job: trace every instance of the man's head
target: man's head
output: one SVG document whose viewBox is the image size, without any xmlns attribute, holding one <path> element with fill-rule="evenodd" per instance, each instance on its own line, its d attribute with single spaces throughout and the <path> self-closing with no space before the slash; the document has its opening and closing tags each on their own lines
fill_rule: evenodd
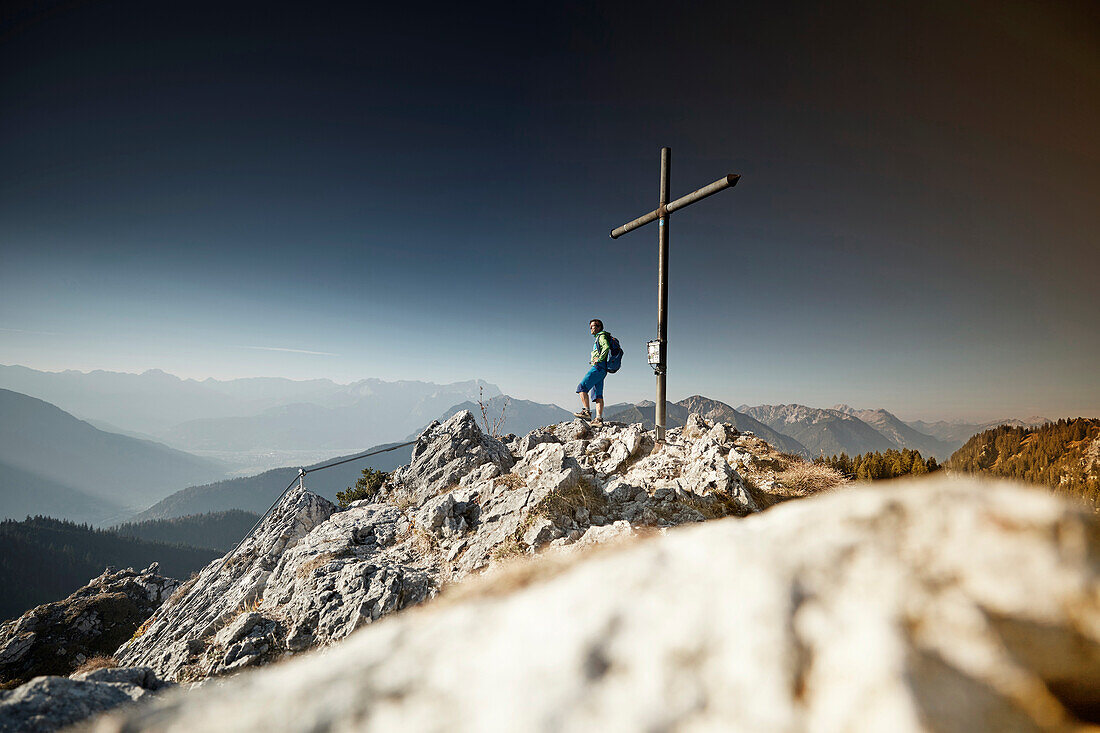
<svg viewBox="0 0 1100 733">
<path fill-rule="evenodd" d="M 597 319 L 592 319 L 590 322 L 590 333 L 594 334 L 598 333 L 603 330 L 603 324 L 601 320 Z"/>
</svg>

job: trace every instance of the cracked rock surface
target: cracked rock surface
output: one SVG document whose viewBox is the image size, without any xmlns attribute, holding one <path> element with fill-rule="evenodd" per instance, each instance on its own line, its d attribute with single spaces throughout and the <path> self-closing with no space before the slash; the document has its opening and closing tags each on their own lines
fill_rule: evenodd
<svg viewBox="0 0 1100 733">
<path fill-rule="evenodd" d="M 165 679 L 176 681 L 190 681 L 260 663 L 279 655 L 283 647 L 284 628 L 272 619 L 250 625 L 244 635 L 231 638 L 221 632 L 259 605 L 269 578 L 285 553 L 333 513 L 336 507 L 322 497 L 295 488 L 289 492 L 246 542 L 226 559 L 215 560 L 184 585 L 158 609 L 144 631 L 117 649 L 115 656 L 120 664 L 131 666 L 148 666 Z"/>
<path fill-rule="evenodd" d="M 652 532 L 609 551 L 544 558 L 488 575 L 414 614 L 398 614 L 329 649 L 183 695 L 171 693 L 145 708 L 109 715 L 95 725 L 96 732 L 289 730 L 634 730 L 871 731 L 1072 730 L 1100 720 L 1100 524 L 1087 510 L 1044 491 L 1005 482 L 935 476 L 841 491 L 782 504 L 759 514 Z M 615 522 L 594 531 L 617 531 Z"/>
</svg>

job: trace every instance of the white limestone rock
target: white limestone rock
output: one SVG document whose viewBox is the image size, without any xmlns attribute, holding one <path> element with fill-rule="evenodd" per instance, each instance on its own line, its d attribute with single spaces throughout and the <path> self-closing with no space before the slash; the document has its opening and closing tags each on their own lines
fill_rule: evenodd
<svg viewBox="0 0 1100 733">
<path fill-rule="evenodd" d="M 413 549 L 415 542 L 412 523 L 404 512 L 387 504 L 371 504 L 335 514 L 287 552 L 271 574 L 260 605 L 261 612 L 281 619 L 287 630 L 288 650 L 295 651 L 312 646 L 325 645 L 343 638 L 361 626 L 426 599 L 435 592 L 436 561 L 431 555 L 421 556 Z"/>
<path fill-rule="evenodd" d="M 148 666 L 165 679 L 176 681 L 195 679 L 225 670 L 227 656 L 239 655 L 240 649 L 229 650 L 217 643 L 217 634 L 259 604 L 272 572 L 281 561 L 284 554 L 335 511 L 336 507 L 325 499 L 309 492 L 293 488 L 279 503 L 251 536 L 230 556 L 213 561 L 156 611 L 145 631 L 119 647 L 114 656 L 123 666 Z M 284 632 L 275 619 L 268 619 L 274 626 L 269 633 L 274 641 Z M 277 650 L 270 646 L 263 654 L 274 654 Z"/>
<path fill-rule="evenodd" d="M 525 545 L 531 548 L 537 548 L 547 543 L 560 537 L 564 533 L 555 523 L 548 519 L 541 517 L 533 521 L 524 535 L 523 541 Z"/>
<path fill-rule="evenodd" d="M 541 492 L 559 491 L 571 488 L 580 481 L 582 473 L 577 461 L 565 455 L 564 446 L 558 443 L 544 443 L 538 445 L 524 456 L 515 466 L 512 472 L 524 480 L 527 485 Z"/>
<path fill-rule="evenodd" d="M 1090 512 L 1042 491 L 1010 484 L 936 477 L 838 492 L 784 504 L 762 514 L 681 528 L 604 553 L 573 555 L 574 565 L 535 565 L 517 578 L 503 572 L 479 592 L 368 628 L 321 656 L 311 655 L 231 680 L 225 686 L 162 698 L 147 708 L 112 714 L 95 725 L 97 733 L 159 731 L 314 730 L 635 730 L 870 731 L 1071 730 L 1100 716 L 1100 526 Z"/>
<path fill-rule="evenodd" d="M 489 475 L 482 474 L 483 480 L 511 469 L 514 459 L 506 446 L 498 440 L 484 434 L 477 425 L 472 413 L 464 409 L 443 423 L 434 420 L 420 435 L 413 449 L 410 464 L 395 471 L 384 488 L 382 498 L 402 496 L 416 506 L 450 488 L 457 487 L 465 477 L 475 471 L 488 470 Z"/>
<path fill-rule="evenodd" d="M 345 512 L 306 492 L 291 491 L 249 541 L 224 564 L 214 563 L 157 614 L 144 634 L 121 647 L 117 655 L 124 664 L 148 664 L 168 679 L 188 681 L 229 674 L 316 647 L 334 644 L 365 625 L 434 597 L 438 589 L 505 558 L 584 540 L 581 546 L 602 542 L 613 536 L 633 536 L 635 526 L 666 527 L 755 510 L 759 506 L 724 456 L 732 447 L 713 427 L 690 441 L 674 430 L 665 446 L 653 454 L 653 436 L 636 425 L 607 424 L 593 427 L 579 420 L 536 431 L 510 443 L 512 449 L 525 448 L 516 461 L 499 442 L 483 435 L 468 411 L 429 427 L 421 436 L 411 464 L 395 472 L 375 500 L 357 501 Z"/>
<path fill-rule="evenodd" d="M 627 520 L 619 520 L 604 526 L 591 526 L 573 545 L 573 549 L 587 548 L 596 545 L 605 545 L 625 542 L 638 537 L 638 532 Z"/>
</svg>

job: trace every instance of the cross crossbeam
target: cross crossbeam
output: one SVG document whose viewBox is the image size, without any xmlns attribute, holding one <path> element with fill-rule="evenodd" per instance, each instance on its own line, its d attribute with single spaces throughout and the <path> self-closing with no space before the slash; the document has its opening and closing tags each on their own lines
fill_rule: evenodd
<svg viewBox="0 0 1100 733">
<path fill-rule="evenodd" d="M 609 236 L 614 239 L 654 221 L 659 221 L 658 232 L 658 284 L 657 359 L 655 363 L 651 360 L 656 376 L 655 422 L 657 443 L 663 443 L 667 428 L 666 417 L 667 327 L 667 299 L 668 245 L 670 214 L 721 191 L 735 186 L 741 176 L 737 174 L 729 174 L 706 186 L 669 203 L 671 155 L 671 149 L 664 146 L 661 150 L 661 172 L 659 205 L 656 209 L 611 231 Z"/>
<path fill-rule="evenodd" d="M 734 187 L 741 176 L 737 174 L 730 174 L 708 185 L 678 199 L 661 208 L 656 209 L 634 220 L 615 229 L 610 232 L 610 238 L 615 239 L 635 229 L 657 220 L 663 213 L 667 215 L 712 195 L 727 188 Z"/>
</svg>

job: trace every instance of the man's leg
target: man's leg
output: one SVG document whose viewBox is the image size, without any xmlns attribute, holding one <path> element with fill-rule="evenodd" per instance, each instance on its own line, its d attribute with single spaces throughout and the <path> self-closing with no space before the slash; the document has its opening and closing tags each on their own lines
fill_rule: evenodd
<svg viewBox="0 0 1100 733">
<path fill-rule="evenodd" d="M 595 389 L 596 380 L 599 375 L 596 367 L 591 367 L 577 387 L 577 393 L 580 395 L 584 411 L 573 414 L 586 419 L 590 417 L 590 404 L 589 391 Z"/>
<path fill-rule="evenodd" d="M 606 371 L 596 366 L 593 378 L 592 398 L 596 405 L 597 409 L 596 420 L 602 422 L 604 402 L 603 393 L 604 379 L 606 376 Z"/>
</svg>

